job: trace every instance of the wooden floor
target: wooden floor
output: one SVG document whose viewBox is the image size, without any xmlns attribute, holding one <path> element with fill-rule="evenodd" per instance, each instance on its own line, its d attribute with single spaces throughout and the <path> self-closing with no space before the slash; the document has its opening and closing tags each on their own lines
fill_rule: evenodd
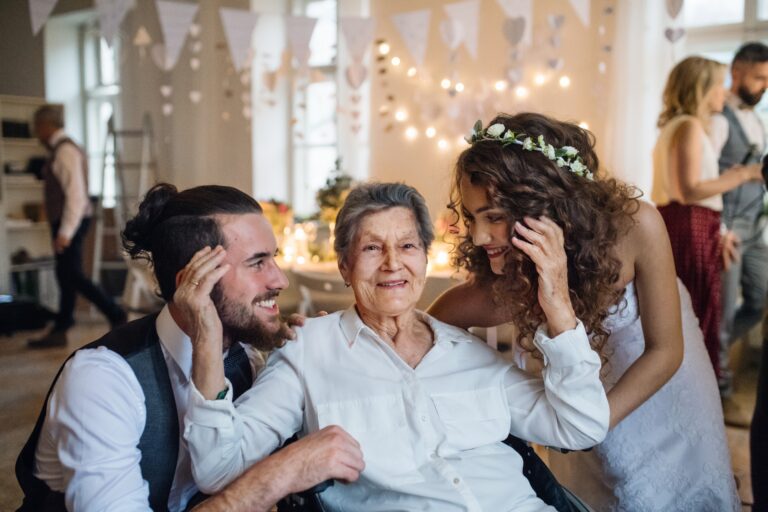
<svg viewBox="0 0 768 512">
<path fill-rule="evenodd" d="M 70 332 L 69 347 L 34 351 L 26 348 L 26 340 L 41 333 L 31 332 L 19 333 L 11 337 L 0 337 L 0 511 L 12 511 L 19 505 L 21 494 L 15 479 L 14 469 L 15 459 L 31 431 L 48 388 L 60 365 L 73 350 L 101 336 L 107 329 L 106 324 L 82 321 Z M 748 430 L 728 427 L 727 431 L 734 470 L 740 484 L 740 493 L 745 504 L 751 503 L 751 486 L 749 474 Z M 756 376 L 757 368 L 752 364 L 745 364 L 737 384 L 734 399 L 739 406 L 751 412 L 754 404 Z M 747 357 L 748 361 L 759 361 L 758 357 Z M 745 506 L 743 511 L 749 511 L 751 507 Z"/>
</svg>

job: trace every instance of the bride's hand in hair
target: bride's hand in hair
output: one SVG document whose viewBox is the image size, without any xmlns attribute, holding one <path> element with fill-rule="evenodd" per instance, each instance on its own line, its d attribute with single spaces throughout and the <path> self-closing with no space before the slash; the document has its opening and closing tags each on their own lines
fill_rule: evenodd
<svg viewBox="0 0 768 512">
<path fill-rule="evenodd" d="M 548 331 L 549 336 L 555 336 L 567 330 L 572 329 L 578 324 L 569 295 L 567 260 L 564 248 L 564 238 L 562 230 L 555 222 L 545 216 L 538 219 L 529 217 L 524 217 L 525 225 L 517 221 L 514 227 L 515 232 L 511 239 L 513 245 L 528 255 L 536 266 L 538 277 L 538 301 L 547 319 Z"/>
<path fill-rule="evenodd" d="M 214 304 L 211 298 L 211 293 L 215 285 L 229 269 L 229 264 L 222 264 L 227 252 L 220 245 L 213 249 L 206 247 L 198 251 L 184 268 L 177 275 L 176 290 L 173 297 L 173 303 L 177 311 L 181 314 L 184 330 L 190 337 L 195 350 L 209 348 L 220 356 L 222 352 L 222 325 Z"/>
</svg>

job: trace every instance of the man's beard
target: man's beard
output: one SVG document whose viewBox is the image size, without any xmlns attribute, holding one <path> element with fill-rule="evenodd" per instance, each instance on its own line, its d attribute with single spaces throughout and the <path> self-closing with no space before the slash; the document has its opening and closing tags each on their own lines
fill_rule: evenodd
<svg viewBox="0 0 768 512">
<path fill-rule="evenodd" d="M 228 300 L 223 294 L 218 283 L 210 294 L 221 320 L 225 338 L 231 342 L 242 342 L 250 345 L 259 350 L 268 351 L 282 346 L 289 335 L 288 328 L 281 318 L 277 318 L 278 326 L 275 330 L 270 330 L 267 325 L 256 316 L 251 308 Z M 258 302 L 278 297 L 278 292 L 269 292 L 253 300 L 251 307 Z"/>
<path fill-rule="evenodd" d="M 737 94 L 743 103 L 751 107 L 755 106 L 760 102 L 765 91 L 765 89 L 760 90 L 759 93 L 751 93 L 746 87 L 742 85 L 737 90 Z"/>
</svg>

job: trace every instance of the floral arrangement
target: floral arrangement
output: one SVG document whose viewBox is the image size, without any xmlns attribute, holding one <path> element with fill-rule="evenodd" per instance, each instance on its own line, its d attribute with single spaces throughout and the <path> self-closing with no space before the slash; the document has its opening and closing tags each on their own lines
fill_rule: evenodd
<svg viewBox="0 0 768 512">
<path fill-rule="evenodd" d="M 577 175 L 593 181 L 593 174 L 583 162 L 576 148 L 569 146 L 557 148 L 545 142 L 543 135 L 539 135 L 537 139 L 533 139 L 525 133 L 516 133 L 500 123 L 493 124 L 484 130 L 482 123 L 479 119 L 473 127 L 472 132 L 464 139 L 470 144 L 486 140 L 496 141 L 501 143 L 503 147 L 513 144 L 521 146 L 525 151 L 536 151 L 541 153 L 560 167 L 564 168 Z"/>
<path fill-rule="evenodd" d="M 260 201 L 265 218 L 269 221 L 278 240 L 280 240 L 286 228 L 293 224 L 293 214 L 290 205 L 284 202 L 272 198 L 266 201 Z"/>
</svg>

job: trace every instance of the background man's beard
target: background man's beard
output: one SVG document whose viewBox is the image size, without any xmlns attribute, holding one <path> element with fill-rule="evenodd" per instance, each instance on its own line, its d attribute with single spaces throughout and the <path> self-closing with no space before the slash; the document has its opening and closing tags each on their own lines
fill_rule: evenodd
<svg viewBox="0 0 768 512">
<path fill-rule="evenodd" d="M 737 89 L 737 93 L 740 99 L 746 104 L 751 107 L 756 106 L 761 100 L 765 90 L 762 90 L 758 93 L 752 93 L 743 86 L 742 86 Z"/>
<path fill-rule="evenodd" d="M 281 318 L 275 319 L 279 324 L 276 329 L 271 329 L 254 314 L 251 308 L 230 301 L 225 298 L 217 285 L 212 292 L 211 296 L 222 323 L 224 336 L 232 342 L 241 342 L 246 343 L 259 350 L 268 351 L 281 346 L 288 337 L 288 328 Z M 272 298 L 271 296 L 258 297 L 256 301 Z"/>
</svg>

